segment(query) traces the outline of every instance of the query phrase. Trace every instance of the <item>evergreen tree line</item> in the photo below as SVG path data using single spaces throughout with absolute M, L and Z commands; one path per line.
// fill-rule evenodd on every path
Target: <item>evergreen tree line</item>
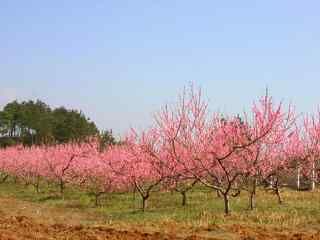
M 19 144 L 28 145 L 55 144 L 73 141 L 81 142 L 92 136 L 99 136 L 103 145 L 114 144 L 117 143 L 110 130 L 99 132 L 99 131 L 95 123 L 85 116 L 85 114 L 81 111 L 66 108 L 62 106 L 54 109 L 45 103 L 39 100 L 35 101 L 30 100 L 28 101 L 19 102 L 15 100 L 5 105 L 0 114 L 0 147 L 4 147 Z

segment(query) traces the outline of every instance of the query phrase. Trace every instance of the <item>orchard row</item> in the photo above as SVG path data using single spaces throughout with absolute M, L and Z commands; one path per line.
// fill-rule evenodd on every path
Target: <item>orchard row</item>
M 285 107 L 282 103 L 276 104 L 270 96 L 266 95 L 251 107 L 251 111 L 240 116 L 228 116 L 218 112 L 210 113 L 207 102 L 202 99 L 201 92 L 191 87 L 188 92 L 183 92 L 175 106 L 166 106 L 155 115 L 154 126 L 142 132 L 138 132 L 132 129 L 121 144 L 101 148 L 98 139 L 92 138 L 84 143 L 73 143 L 57 145 L 24 147 L 20 146 L 9 147 L 0 150 L 0 181 L 4 181 L 10 176 L 34 186 L 37 191 L 44 180 L 57 183 L 62 195 L 66 186 L 77 186 L 95 195 L 97 204 L 99 196 L 112 192 L 120 192 L 137 191 L 141 197 L 143 210 L 145 210 L 147 201 L 154 189 L 166 190 L 175 190 L 182 195 L 182 203 L 186 204 L 187 194 L 195 185 L 201 184 L 217 192 L 224 201 L 224 210 L 227 215 L 230 211 L 229 201 L 231 197 L 237 197 L 241 191 L 249 192 L 249 207 L 253 209 L 255 205 L 256 187 L 263 183 L 268 182 L 281 204 L 280 187 L 283 183 L 284 177 L 294 177 L 299 190 L 302 175 L 310 179 L 313 189 L 317 180 L 320 149 L 320 115 L 298 117 L 291 106 Z

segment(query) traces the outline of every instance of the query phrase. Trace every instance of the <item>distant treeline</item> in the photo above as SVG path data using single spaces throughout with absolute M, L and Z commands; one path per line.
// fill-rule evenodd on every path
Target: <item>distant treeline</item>
M 34 101 L 30 101 L 21 102 L 15 101 L 8 103 L 0 112 L 0 147 L 10 146 L 15 144 L 34 145 L 47 144 L 64 143 L 72 141 L 83 141 L 92 136 L 99 136 L 103 143 L 104 144 L 115 144 L 116 142 L 111 130 L 100 132 L 99 131 L 95 123 L 85 116 L 84 112 L 63 107 L 53 109 L 48 105 L 40 100 Z

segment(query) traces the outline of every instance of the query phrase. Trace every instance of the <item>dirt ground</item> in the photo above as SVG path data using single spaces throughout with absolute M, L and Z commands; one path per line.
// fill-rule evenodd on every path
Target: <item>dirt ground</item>
M 46 240 L 44 239 L 87 240 L 96 240 L 109 239 L 114 240 L 127 239 L 131 240 L 168 239 L 213 239 L 220 240 L 225 239 L 258 240 L 281 239 L 307 240 L 311 239 L 315 240 L 320 239 L 320 229 L 316 226 L 311 229 L 300 229 L 299 231 L 274 229 L 261 227 L 253 227 L 238 225 L 219 226 L 214 225 L 204 228 L 199 228 L 191 232 L 185 229 L 167 226 L 171 230 L 166 233 L 151 231 L 135 226 L 125 230 L 107 224 L 97 216 L 78 210 L 66 210 L 18 200 L 10 198 L 0 198 L 0 240 L 12 240 L 33 239 Z M 95 220 L 95 224 L 80 225 L 81 222 L 89 222 Z
M 24 216 L 20 216 L 16 217 L 5 218 L 0 220 L 0 239 L 3 240 L 42 239 L 40 240 L 49 239 L 63 239 L 65 240 L 70 239 L 83 240 L 118 239 L 140 240 L 163 239 L 183 239 L 173 235 L 166 235 L 159 233 L 145 233 L 137 231 L 121 231 L 106 227 L 84 227 L 80 225 L 76 226 L 70 226 L 63 224 L 54 224 L 50 225 L 40 224 Z M 194 236 L 191 236 L 185 239 L 199 239 Z

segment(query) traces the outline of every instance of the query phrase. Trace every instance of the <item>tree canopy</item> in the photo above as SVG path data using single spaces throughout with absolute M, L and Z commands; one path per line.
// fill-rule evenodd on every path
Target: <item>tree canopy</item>
M 53 109 L 45 103 L 39 100 L 35 101 L 30 100 L 21 102 L 15 101 L 8 103 L 0 112 L 0 146 L 7 146 L 19 143 L 26 145 L 40 144 L 63 143 L 71 141 L 82 141 L 91 136 L 95 136 L 99 134 L 98 129 L 94 122 L 87 118 L 82 111 L 61 107 Z

